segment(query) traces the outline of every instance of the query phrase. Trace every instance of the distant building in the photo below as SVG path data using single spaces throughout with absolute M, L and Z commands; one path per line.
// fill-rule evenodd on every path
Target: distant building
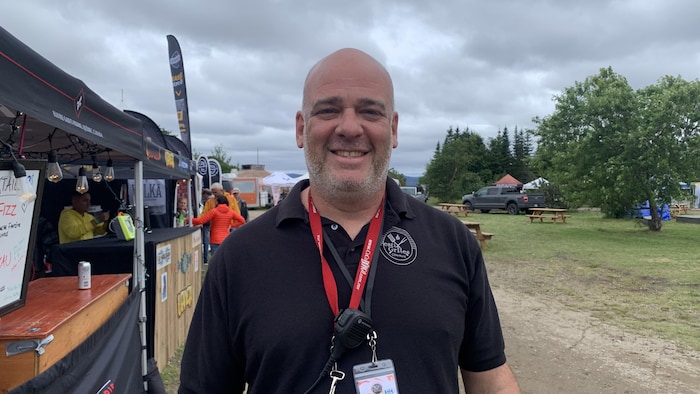
M 267 171 L 264 164 L 242 164 L 241 169 L 237 173 L 237 177 L 245 177 L 264 178 L 272 174 L 268 171 Z

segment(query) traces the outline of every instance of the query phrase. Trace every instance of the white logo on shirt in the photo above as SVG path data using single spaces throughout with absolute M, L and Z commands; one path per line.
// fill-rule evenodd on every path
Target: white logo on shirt
M 411 264 L 417 258 L 417 248 L 415 242 L 406 230 L 396 227 L 392 227 L 389 231 L 384 234 L 380 247 L 382 255 L 388 260 L 394 264 L 403 266 Z

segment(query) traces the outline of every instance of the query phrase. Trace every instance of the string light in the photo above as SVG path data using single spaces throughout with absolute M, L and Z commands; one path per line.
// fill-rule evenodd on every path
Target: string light
M 86 175 L 86 170 L 85 168 L 81 166 L 79 170 L 78 176 L 75 189 L 77 192 L 82 194 L 86 193 L 89 189 L 88 183 Z
M 97 163 L 96 162 L 96 157 L 92 156 L 93 163 L 92 166 L 92 178 L 94 182 L 101 182 L 102 178 L 102 173 L 101 175 L 100 169 Z
M 58 165 L 56 153 L 53 150 L 49 152 L 46 178 L 51 182 L 56 183 L 60 182 L 63 178 L 63 174 L 59 164 Z
M 13 173 L 14 177 L 18 183 L 19 195 L 18 197 L 21 203 L 27 204 L 33 202 L 37 197 L 36 193 L 27 176 L 25 167 L 16 158 L 12 150 L 12 145 L 9 143 L 4 141 L 0 141 L 8 150 L 13 160 Z M 18 112 L 19 117 L 21 113 Z
M 114 180 L 115 176 L 113 164 L 111 157 L 108 150 L 108 156 L 109 158 L 107 162 L 106 169 L 104 176 L 104 179 L 108 182 L 110 182 Z
M 36 193 L 27 176 L 26 172 L 26 168 L 15 159 L 13 162 L 13 168 L 14 176 L 19 183 L 19 198 L 20 202 L 27 204 L 33 202 L 37 197 Z

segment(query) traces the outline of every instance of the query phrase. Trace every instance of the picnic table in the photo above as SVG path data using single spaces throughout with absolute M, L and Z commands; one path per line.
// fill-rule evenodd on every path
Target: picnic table
M 491 239 L 495 234 L 486 232 L 482 232 L 480 227 L 480 223 L 476 222 L 472 222 L 463 220 L 462 221 L 472 234 L 474 234 L 479 242 L 482 249 L 487 249 L 488 247 L 486 241 Z
M 671 205 L 671 213 L 673 217 L 680 215 L 684 215 L 688 213 L 688 204 L 682 203 L 676 203 Z
M 552 222 L 555 223 L 560 220 L 565 224 L 567 218 L 572 217 L 569 215 L 565 215 L 566 209 L 556 208 L 529 208 L 530 214 L 526 215 L 530 220 L 531 224 L 536 218 L 542 223 L 546 219 L 551 219 Z
M 462 204 L 448 203 L 439 203 L 438 206 L 442 211 L 453 214 L 456 216 L 462 215 L 466 217 L 470 213 L 474 211 L 468 210 L 466 206 Z

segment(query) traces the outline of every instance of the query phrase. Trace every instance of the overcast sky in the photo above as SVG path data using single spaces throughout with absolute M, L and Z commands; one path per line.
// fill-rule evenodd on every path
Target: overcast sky
M 391 166 L 405 175 L 421 175 L 449 127 L 468 127 L 488 140 L 500 129 L 531 128 L 533 116 L 546 116 L 553 111 L 552 96 L 610 65 L 636 89 L 655 84 L 662 75 L 680 76 L 689 81 L 700 77 L 700 0 L 580 0 L 403 1 L 219 0 L 124 0 L 120 1 L 54 0 L 22 0 L 2 8 L 0 25 L 67 73 L 84 81 L 93 91 L 118 108 L 134 110 L 149 116 L 161 127 L 179 134 L 169 68 L 166 34 L 173 34 L 179 41 L 184 62 L 194 150 L 205 155 L 221 143 L 234 164 L 261 163 L 270 171 L 305 172 L 303 152 L 295 146 L 294 115 L 300 107 L 303 81 L 310 66 L 327 54 L 342 47 L 355 47 L 370 53 L 386 66 L 394 80 L 396 105 L 399 116 L 399 146 L 393 153 Z

